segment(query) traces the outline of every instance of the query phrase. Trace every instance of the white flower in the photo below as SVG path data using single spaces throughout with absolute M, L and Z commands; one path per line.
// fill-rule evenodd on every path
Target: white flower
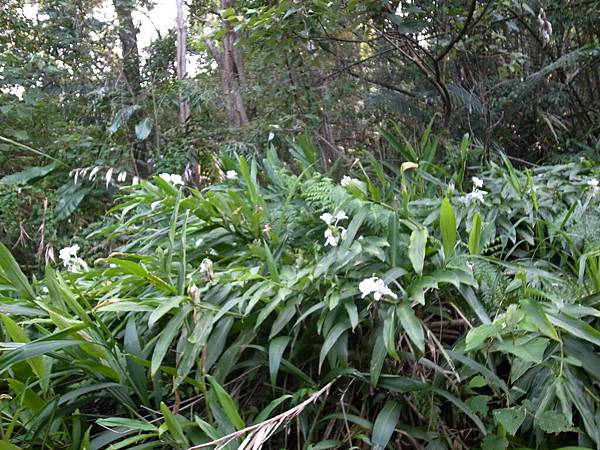
M 340 237 L 343 241 L 344 240 L 347 233 L 347 232 L 346 228 L 342 227 L 338 227 L 338 228 L 340 232 Z
M 325 246 L 329 245 L 335 248 L 338 244 L 338 239 L 335 237 L 331 228 L 327 228 L 329 229 L 325 230 L 324 235 L 326 239 Z
M 195 242 L 195 247 L 199 247 L 203 242 L 204 241 L 203 238 L 198 238 Z
M 236 171 L 234 170 L 228 170 L 226 173 L 226 178 L 230 180 L 236 180 L 238 177 L 238 175 Z
M 348 219 L 348 217 L 344 211 L 342 210 L 341 210 L 335 214 L 336 223 L 341 220 Z
M 472 180 L 474 187 L 478 188 L 482 188 L 483 186 L 483 180 L 473 175 Z
M 210 258 L 206 258 L 204 259 L 203 259 L 200 265 L 200 272 L 203 273 L 211 273 L 213 268 L 213 262 Z
M 132 186 L 135 185 L 139 184 L 139 178 L 138 176 L 134 176 L 132 179 L 132 183 L 131 184 Z
M 125 181 L 127 176 L 127 172 L 125 171 L 121 171 L 123 172 L 120 172 L 117 178 L 118 183 L 119 182 L 123 182 Z
M 214 248 L 210 248 L 209 250 L 209 254 L 213 255 L 213 256 L 217 255 L 217 252 Z
M 73 258 L 77 257 L 77 252 L 79 251 L 80 247 L 79 245 L 75 244 L 73 246 L 64 248 L 59 251 L 59 259 L 61 259 L 62 260 L 64 265 L 66 266 L 68 261 L 72 259 Z
M 80 249 L 79 245 L 75 244 L 73 246 L 64 248 L 59 251 L 59 257 L 62 261 L 65 268 L 70 272 L 77 273 L 88 270 L 88 266 L 86 262 L 81 258 L 77 257 L 77 253 Z
M 377 277 L 372 277 L 362 280 L 359 284 L 359 289 L 362 294 L 361 298 L 364 298 L 372 293 L 376 301 L 380 300 L 385 295 L 389 296 L 397 300 L 397 295 L 390 290 L 385 284 L 383 280 Z
M 333 221 L 333 215 L 329 213 L 323 213 L 320 217 L 320 219 L 326 223 L 328 225 L 330 225 Z
M 270 142 L 274 139 L 275 135 L 272 131 L 270 133 L 269 131 L 268 138 L 268 142 Z
M 176 174 L 172 174 L 171 177 L 171 183 L 175 185 L 183 185 L 184 183 L 181 175 Z
M 453 193 L 455 189 L 455 184 L 452 180 L 448 185 L 448 191 L 451 193 Z
M 95 166 L 90 173 L 89 178 L 89 180 L 94 180 L 100 168 L 99 166 Z
M 356 183 L 360 181 L 358 179 L 347 176 L 343 176 L 342 181 L 341 179 L 340 183 L 342 187 L 346 187 L 354 183 Z
M 108 184 L 109 185 L 112 178 L 113 170 L 114 170 L 113 168 L 109 168 L 105 176 L 106 184 L 107 189 L 108 188 Z
M 200 272 L 206 276 L 207 280 L 212 280 L 214 274 L 213 269 L 213 262 L 210 258 L 206 258 L 204 259 L 203 259 L 200 265 Z
M 471 203 L 472 201 L 476 200 L 482 203 L 482 204 L 486 202 L 484 202 L 484 196 L 488 193 L 485 191 L 474 188 L 473 191 L 465 196 L 465 199 L 467 203 Z
M 598 187 L 598 186 L 600 183 L 598 179 L 594 178 L 587 180 L 587 185 L 591 187 Z
M 181 175 L 175 174 L 162 173 L 158 176 L 167 182 L 174 185 L 182 185 L 184 184 Z

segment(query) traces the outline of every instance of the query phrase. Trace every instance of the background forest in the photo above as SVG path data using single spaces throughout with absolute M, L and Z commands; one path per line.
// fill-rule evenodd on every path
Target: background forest
M 301 1 L 164 0 L 0 0 L 0 449 L 245 449 L 422 448 L 433 449 L 600 448 L 600 200 L 600 0 Z M 146 45 L 137 30 L 156 6 L 178 12 L 171 28 Z

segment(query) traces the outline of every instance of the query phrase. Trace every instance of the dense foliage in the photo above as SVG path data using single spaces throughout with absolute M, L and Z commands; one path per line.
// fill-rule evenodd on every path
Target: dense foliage
M 600 170 L 598 163 L 600 144 L 600 0 L 403 1 L 297 0 L 155 0 L 2 0 L 0 10 L 0 450 L 37 449 L 367 449 L 600 449 Z M 177 9 L 177 22 L 146 45 L 138 33 L 138 23 L 156 7 Z
M 202 190 L 179 186 L 179 177 L 164 175 L 123 189 L 111 222 L 90 236 L 102 242 L 96 261 L 80 259 L 74 247 L 60 252 L 66 271 L 48 267 L 44 278 L 28 281 L 4 247 L 1 260 L 2 318 L 6 352 L 0 359 L 6 393 L 2 402 L 2 432 L 5 440 L 26 448 L 186 448 L 212 442 L 206 448 L 319 448 L 409 447 L 448 448 L 555 448 L 565 445 L 598 446 L 598 378 L 600 334 L 595 327 L 599 315 L 598 176 L 586 161 L 525 171 L 516 170 L 506 159 L 471 178 L 464 170 L 469 154 L 469 141 L 462 141 L 463 164 L 453 173 L 433 162 L 435 142 L 425 136 L 421 149 L 397 145 L 401 152 L 414 152 L 420 164 L 382 165 L 366 154 L 346 169 L 340 164 L 334 171 L 348 173 L 339 181 L 315 170 L 314 146 L 294 146 L 295 160 L 283 164 L 272 149 L 262 161 L 223 158 L 228 181 Z

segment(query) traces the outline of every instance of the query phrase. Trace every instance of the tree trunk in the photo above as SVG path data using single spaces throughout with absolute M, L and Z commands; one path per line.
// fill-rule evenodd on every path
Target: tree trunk
M 222 49 L 218 47 L 214 41 L 207 39 L 206 44 L 218 64 L 225 101 L 225 105 L 229 121 L 234 125 L 239 127 L 248 123 L 248 118 L 242 96 L 242 86 L 244 82 L 244 65 L 243 56 L 239 48 L 234 45 L 238 36 L 226 19 L 221 24 L 226 31 L 221 41 Z M 234 6 L 236 0 L 221 0 L 221 9 L 225 10 Z
M 118 33 L 122 48 L 123 74 L 133 98 L 135 99 L 139 93 L 141 88 L 140 60 L 137 43 L 137 30 L 134 25 L 132 17 L 133 4 L 132 0 L 113 0 L 113 4 L 116 12 L 119 23 L 119 28 Z
M 177 78 L 180 82 L 187 76 L 186 63 L 186 47 L 187 31 L 186 22 L 183 9 L 183 0 L 176 0 L 177 12 Z M 179 117 L 181 123 L 185 123 L 190 114 L 190 108 L 189 104 L 180 91 L 180 112 Z

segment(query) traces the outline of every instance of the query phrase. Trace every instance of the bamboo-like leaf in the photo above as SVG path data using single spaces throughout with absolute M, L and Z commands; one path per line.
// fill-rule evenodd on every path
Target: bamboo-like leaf
M 481 242 L 482 225 L 480 213 L 477 211 L 473 217 L 471 228 L 469 235 L 469 239 L 468 243 L 469 251 L 471 255 L 476 255 L 480 253 L 481 247 Z
M 24 275 L 16 261 L 8 249 L 0 242 L 0 274 L 10 283 L 14 286 L 22 297 L 26 299 L 31 299 L 35 297 L 35 294 L 25 275 Z
M 428 232 L 425 227 L 419 227 L 413 231 L 410 237 L 410 242 L 408 252 L 410 260 L 416 273 L 422 275 L 424 263 L 426 244 L 427 242 Z
M 457 239 L 456 224 L 456 219 L 454 211 L 448 198 L 447 197 L 442 200 L 440 208 L 440 228 L 442 236 L 442 241 L 445 255 L 447 259 L 452 256 L 454 252 L 454 248 Z
M 384 450 L 388 444 L 393 434 L 400 415 L 401 409 L 400 404 L 394 401 L 388 401 L 384 406 L 377 416 L 373 426 L 372 439 L 372 446 L 373 450 Z
M 155 375 L 160 367 L 166 355 L 170 348 L 171 343 L 177 334 L 181 332 L 181 326 L 188 312 L 188 308 L 183 308 L 179 310 L 178 314 L 173 317 L 162 331 L 154 349 L 151 362 L 151 375 Z
M 271 381 L 272 386 L 276 386 L 276 381 L 277 375 L 283 354 L 285 350 L 291 339 L 291 337 L 287 336 L 280 336 L 272 339 L 269 345 L 269 370 Z
M 207 375 L 207 378 L 216 396 L 218 401 L 230 422 L 238 431 L 244 428 L 245 426 L 244 422 L 239 414 L 238 409 L 233 399 L 217 381 L 211 376 Z
M 398 317 L 402 326 L 405 330 L 411 340 L 420 351 L 424 352 L 424 334 L 421 322 L 417 317 L 411 307 L 406 301 L 397 306 Z
M 160 410 L 164 417 L 167 428 L 169 432 L 178 443 L 183 445 L 188 448 L 189 442 L 184 433 L 181 425 L 174 414 L 171 411 L 163 401 L 160 405 Z

